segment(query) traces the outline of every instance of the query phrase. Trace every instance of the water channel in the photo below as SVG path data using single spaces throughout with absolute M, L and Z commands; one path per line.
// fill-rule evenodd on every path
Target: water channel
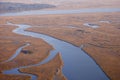
M 24 11 L 20 12 L 8 13 L 0 14 L 0 16 L 16 16 L 29 15 L 42 15 L 55 14 L 73 14 L 86 13 L 94 13 L 107 12 L 120 12 L 120 8 L 85 8 L 87 9 L 83 9 L 69 10 L 38 10 Z
M 30 36 L 34 38 L 38 38 L 42 39 L 48 43 L 49 44 L 53 46 L 55 50 L 53 50 L 51 51 L 49 56 L 44 60 L 43 61 L 38 63 L 38 64 L 29 65 L 27 66 L 23 66 L 9 70 L 3 71 L 4 74 L 11 74 L 26 75 L 31 76 L 31 80 L 37 80 L 37 76 L 32 74 L 25 73 L 19 72 L 19 69 L 23 68 L 27 68 L 35 66 L 38 66 L 44 64 L 49 61 L 53 59 L 55 55 L 59 52 L 61 53 L 62 59 L 64 63 L 64 65 L 62 69 L 62 71 L 65 76 L 68 80 L 109 80 L 109 79 L 99 66 L 100 65 L 97 65 L 95 61 L 89 56 L 79 47 L 77 47 L 67 42 L 54 38 L 50 36 L 38 33 L 27 31 L 25 31 L 26 29 L 31 27 L 30 25 L 18 24 L 8 24 L 11 25 L 15 25 L 19 27 L 12 31 L 14 32 L 14 33 L 22 35 Z M 38 15 L 55 14 L 74 14 L 87 13 L 104 12 L 120 12 L 120 8 L 96 8 L 92 9 L 87 9 L 69 10 L 46 10 L 26 11 L 22 12 L 10 13 L 0 14 L 0 16 L 14 16 L 31 15 Z M 14 57 L 16 57 L 15 55 Z
M 96 63 L 93 59 L 86 54 L 82 49 L 71 44 L 66 42 L 49 36 L 42 34 L 26 31 L 25 31 L 26 29 L 31 27 L 32 26 L 22 24 L 20 24 L 16 26 L 19 26 L 19 28 L 17 28 L 12 32 L 22 35 L 31 36 L 31 37 L 43 39 L 45 41 L 49 44 L 53 46 L 55 49 L 54 53 L 52 53 L 47 57 L 49 58 L 47 58 L 41 62 L 40 63 L 26 66 L 21 66 L 21 67 L 10 70 L 5 71 L 2 73 L 7 74 L 22 74 L 18 70 L 22 68 L 26 68 L 36 66 L 41 65 L 47 62 L 53 58 L 54 58 L 54 57 L 58 51 L 59 52 L 60 52 L 62 57 L 63 63 L 64 61 L 64 67 L 63 65 L 62 71 L 65 76 L 68 80 L 109 80 L 109 79 L 106 75 Z M 34 76 L 32 80 L 37 80 L 35 76 L 35 79 Z M 22 73 L 24 74 L 26 73 Z

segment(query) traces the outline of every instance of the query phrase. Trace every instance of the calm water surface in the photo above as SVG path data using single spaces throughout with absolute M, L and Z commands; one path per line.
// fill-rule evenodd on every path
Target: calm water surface
M 95 62 L 92 58 L 88 56 L 85 52 L 81 50 L 81 48 L 74 46 L 71 44 L 55 38 L 42 34 L 27 31 L 23 31 L 26 29 L 32 27 L 28 25 L 24 25 L 23 24 L 19 25 L 16 25 L 20 27 L 16 29 L 12 32 L 22 35 L 31 36 L 35 38 L 39 38 L 42 39 L 55 48 L 55 51 L 51 52 L 49 56 L 44 60 L 41 62 L 40 63 L 26 66 L 22 66 L 18 68 L 16 68 L 2 72 L 5 74 L 22 74 L 32 76 L 32 79 L 30 80 L 37 80 L 37 76 L 30 74 L 25 73 L 21 73 L 17 70 L 21 68 L 26 68 L 34 66 L 38 66 L 39 65 L 44 64 L 54 58 L 55 54 L 56 56 L 57 52 L 59 52 L 61 53 L 62 59 L 64 63 L 63 70 L 62 68 L 63 73 L 68 80 L 109 80 L 109 79 L 101 69 Z M 44 11 L 46 10 L 28 11 L 20 12 L 16 13 L 12 13 L 0 14 L 0 16 L 10 16 L 27 15 L 34 15 L 57 14 L 69 14 L 82 13 L 86 13 L 103 12 L 120 12 L 120 8 L 97 8 L 93 9 L 87 9 L 71 10 L 52 10 Z M 15 25 L 17 24 L 13 24 L 11 25 Z
M 14 16 L 27 15 L 40 15 L 53 14 L 72 14 L 85 13 L 89 13 L 102 12 L 120 12 L 120 8 L 87 8 L 89 9 L 85 8 L 87 9 L 83 9 L 71 10 L 39 10 L 25 11 L 21 12 L 9 13 L 0 14 L 0 16 Z
M 60 52 L 62 57 L 62 59 L 64 63 L 63 70 L 62 68 L 63 73 L 68 80 L 109 80 L 109 79 L 105 74 L 95 62 L 92 58 L 88 56 L 85 52 L 81 50 L 81 48 L 74 46 L 72 44 L 59 40 L 49 36 L 37 33 L 27 31 L 23 31 L 26 29 L 32 27 L 28 25 L 24 25 L 20 24 L 22 25 L 17 25 L 20 27 L 16 29 L 12 32 L 19 34 L 29 36 L 31 36 L 35 38 L 39 38 L 42 39 L 54 47 L 56 52 Z M 47 61 L 43 61 L 42 64 L 44 64 L 44 62 L 51 60 L 55 55 L 57 54 L 52 54 L 47 58 L 48 59 L 44 59 Z M 26 68 L 28 67 L 41 65 L 41 63 L 39 64 L 20 67 L 22 68 Z M 10 71 L 8 69 L 5 74 Z M 53 57 L 49 57 L 52 56 L 53 56 Z M 48 58 L 52 58 L 50 59 Z

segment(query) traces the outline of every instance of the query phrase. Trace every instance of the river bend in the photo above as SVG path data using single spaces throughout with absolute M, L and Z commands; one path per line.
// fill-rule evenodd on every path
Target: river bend
M 12 31 L 14 32 L 14 33 L 22 35 L 30 36 L 34 38 L 38 38 L 42 39 L 48 43 L 49 44 L 53 46 L 55 50 L 53 50 L 51 51 L 49 56 L 44 60 L 43 61 L 38 63 L 38 64 L 29 65 L 27 66 L 23 66 L 9 70 L 3 71 L 4 74 L 11 74 L 26 75 L 31 76 L 31 80 L 37 80 L 37 76 L 35 75 L 24 73 L 19 72 L 19 69 L 24 68 L 32 67 L 35 66 L 39 66 L 46 63 L 47 62 L 53 59 L 55 55 L 59 52 L 61 53 L 62 59 L 64 63 L 64 65 L 62 69 L 62 71 L 65 76 L 68 80 L 109 80 L 109 79 L 99 66 L 100 65 L 97 65 L 95 61 L 89 56 L 80 48 L 73 45 L 64 41 L 54 38 L 50 36 L 38 33 L 27 31 L 25 30 L 31 27 L 30 25 L 18 24 L 8 24 L 10 25 L 14 25 L 19 27 Z M 69 10 L 46 10 L 26 11 L 22 12 L 10 13 L 0 14 L 0 16 L 14 16 L 31 15 L 38 15 L 55 14 L 72 14 L 87 13 L 106 12 L 120 12 L 120 8 L 95 8 L 91 9 L 87 9 Z M 17 56 L 16 54 L 15 58 Z M 11 57 L 10 61 L 12 59 Z
M 38 33 L 31 32 L 29 31 L 24 31 L 32 26 L 29 25 L 19 24 L 18 25 L 16 24 L 11 24 L 14 25 L 20 26 L 14 30 L 13 31 L 14 33 L 22 35 L 30 36 L 34 38 L 38 38 L 42 39 L 48 43 L 49 44 L 53 46 L 56 52 L 56 53 L 52 55 L 52 58 L 51 55 L 47 56 L 49 57 L 44 60 L 47 60 L 34 65 L 22 66 L 18 68 L 16 68 L 16 69 L 32 67 L 33 66 L 37 66 L 43 64 L 47 61 L 47 62 L 52 59 L 56 54 L 58 52 L 62 53 L 61 54 L 64 65 L 62 69 L 62 71 L 65 76 L 68 80 L 109 80 L 109 79 L 106 75 L 96 63 L 93 59 L 86 54 L 82 49 L 71 44 L 61 40 L 54 38 L 53 37 Z M 4 74 L 7 74 L 8 72 L 11 74 L 13 74 L 9 72 L 11 70 L 6 70 L 8 71 L 4 71 Z M 32 79 L 35 80 L 37 79 Z M 14 68 L 13 70 L 15 70 Z M 50 59 L 49 58 L 50 56 Z

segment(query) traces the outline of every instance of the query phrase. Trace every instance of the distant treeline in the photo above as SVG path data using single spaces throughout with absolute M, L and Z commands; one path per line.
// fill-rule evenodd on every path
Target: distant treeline
M 30 4 L 18 3 L 4 2 L 0 2 L 0 13 L 11 12 L 25 11 L 30 10 L 37 10 L 47 8 L 52 8 L 56 7 L 56 6 L 48 4 Z

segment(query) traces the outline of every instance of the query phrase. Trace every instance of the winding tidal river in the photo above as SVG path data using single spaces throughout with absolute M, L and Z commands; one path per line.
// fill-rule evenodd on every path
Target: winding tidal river
M 64 63 L 64 65 L 62 69 L 63 73 L 68 80 L 109 80 L 109 79 L 101 69 L 95 62 L 92 58 L 88 56 L 85 52 L 81 50 L 82 49 L 71 44 L 60 40 L 49 36 L 37 33 L 26 31 L 25 31 L 26 29 L 32 27 L 28 25 L 24 25 L 22 24 L 20 25 L 16 25 L 20 27 L 18 28 L 17 28 L 12 32 L 22 35 L 31 36 L 31 37 L 43 39 L 45 41 L 49 44 L 53 46 L 55 49 L 56 50 L 51 53 L 50 54 L 46 59 L 41 62 L 37 64 L 25 66 L 21 66 L 21 67 L 10 70 L 5 71 L 2 73 L 7 74 L 19 74 L 23 75 L 26 73 L 20 73 L 18 70 L 22 68 L 26 68 L 34 66 L 37 66 L 45 63 L 52 59 L 57 54 L 55 53 L 60 52 L 62 57 L 62 59 Z M 31 76 L 33 77 L 32 80 L 36 80 L 38 78 Z M 12 25 L 14 25 L 13 23 Z
M 52 50 L 47 58 L 41 62 L 40 63 L 26 66 L 23 66 L 9 70 L 3 71 L 4 74 L 11 74 L 26 75 L 31 76 L 31 80 L 37 80 L 37 76 L 35 75 L 24 73 L 19 72 L 19 69 L 24 68 L 33 67 L 31 66 L 36 66 L 44 64 L 49 61 L 53 59 L 55 55 L 59 52 L 61 53 L 62 59 L 64 63 L 64 65 L 62 69 L 62 71 L 65 77 L 69 80 L 109 80 L 109 79 L 106 75 L 96 63 L 93 59 L 86 54 L 82 49 L 64 41 L 54 38 L 53 37 L 38 33 L 27 31 L 25 31 L 26 29 L 31 27 L 30 25 L 18 24 L 8 24 L 11 25 L 15 25 L 19 27 L 12 31 L 14 32 L 14 33 L 22 35 L 30 36 L 34 38 L 38 38 L 42 39 L 48 43 L 49 44 L 53 46 L 55 50 Z M 105 12 L 120 12 L 120 8 L 116 8 L 110 9 L 111 8 L 105 9 L 97 8 L 99 9 L 89 9 L 71 10 L 64 10 L 46 11 L 29 11 L 16 13 L 12 13 L 0 14 L 0 16 L 10 16 L 27 15 L 31 15 L 50 14 L 65 14 L 82 13 Z

